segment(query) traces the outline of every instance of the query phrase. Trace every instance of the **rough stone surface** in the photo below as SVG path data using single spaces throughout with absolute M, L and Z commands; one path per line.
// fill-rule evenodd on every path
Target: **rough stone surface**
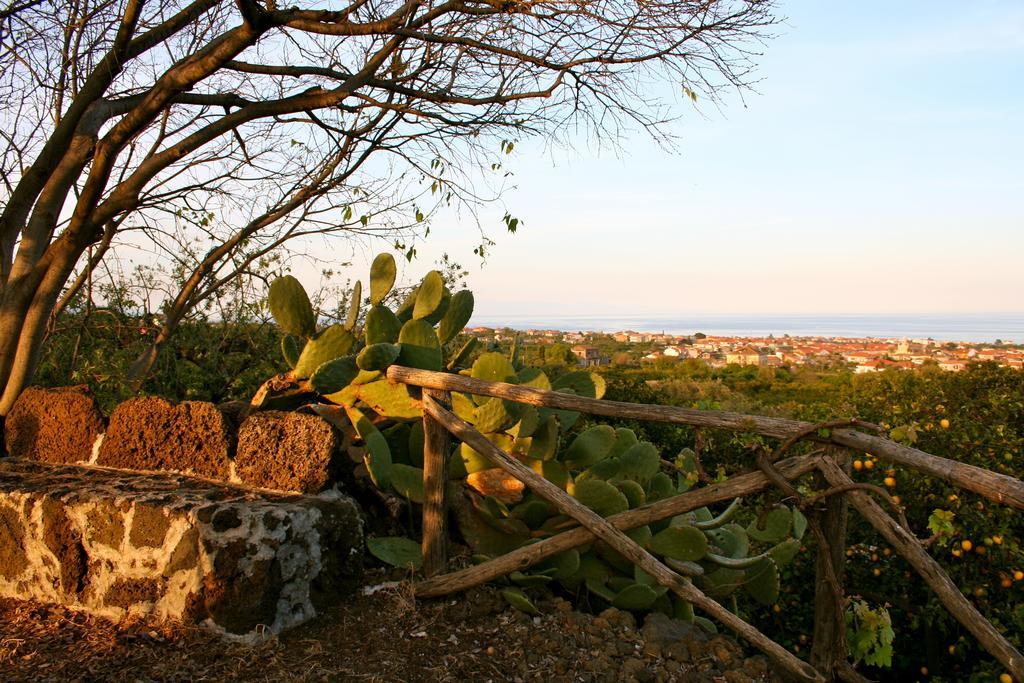
M 322 601 L 352 589 L 361 569 L 363 530 L 361 514 L 353 500 L 336 492 L 313 496 L 277 494 L 194 479 L 180 474 L 125 472 L 96 467 L 48 464 L 8 457 L 0 462 L 0 596 L 57 603 L 116 619 L 128 616 L 203 623 L 223 633 L 245 637 L 267 631 L 275 633 L 311 618 Z
M 337 466 L 336 457 L 339 453 L 338 439 L 333 428 L 325 420 L 313 415 L 275 411 L 265 411 L 250 415 L 239 428 L 234 470 L 242 482 L 257 487 L 306 493 L 314 493 L 324 489 L 334 478 L 333 468 Z
M 89 462 L 96 439 L 104 430 L 103 416 L 86 386 L 47 389 L 35 387 L 29 388 L 22 392 L 5 421 L 5 443 L 7 452 L 14 457 L 57 463 Z
M 184 402 L 176 405 L 159 397 L 143 397 L 120 403 L 110 417 L 110 423 L 100 448 L 97 464 L 112 467 L 139 470 L 162 470 L 186 473 L 224 481 L 229 478 L 232 432 L 229 422 L 214 404 L 201 402 Z

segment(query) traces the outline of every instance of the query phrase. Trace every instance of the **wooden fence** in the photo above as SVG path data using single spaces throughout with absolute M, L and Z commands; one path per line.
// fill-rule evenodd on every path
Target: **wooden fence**
M 852 421 L 820 425 L 792 420 L 603 400 L 450 374 L 393 366 L 387 372 L 388 379 L 422 389 L 425 441 L 424 470 L 423 549 L 425 579 L 415 586 L 418 597 L 435 597 L 460 591 L 528 567 L 548 557 L 600 538 L 675 594 L 739 634 L 770 657 L 782 669 L 800 681 L 863 680 L 848 663 L 844 617 L 846 602 L 842 584 L 848 506 L 852 507 L 882 535 L 932 589 L 945 607 L 1018 681 L 1024 681 L 1024 659 L 1008 640 L 975 608 L 911 532 L 900 509 L 885 490 L 851 480 L 844 449 L 865 452 L 1015 508 L 1024 510 L 1024 481 L 930 454 L 864 431 L 872 426 Z M 577 411 L 607 417 L 653 421 L 755 433 L 783 440 L 773 453 L 756 455 L 758 470 L 603 518 L 502 450 L 450 410 L 450 391 L 499 398 L 535 406 Z M 810 665 L 711 598 L 627 536 L 625 531 L 719 502 L 762 491 L 775 486 L 804 511 L 817 541 L 815 619 Z M 467 444 L 581 525 L 472 567 L 448 573 L 446 485 L 451 435 Z M 803 498 L 789 482 L 812 472 L 828 488 L 813 497 Z M 810 455 L 781 458 L 791 446 L 805 439 L 826 445 Z M 896 517 L 876 502 L 875 495 L 884 501 Z

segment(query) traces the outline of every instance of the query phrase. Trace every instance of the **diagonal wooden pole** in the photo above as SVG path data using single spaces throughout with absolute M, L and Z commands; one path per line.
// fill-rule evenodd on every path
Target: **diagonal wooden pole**
M 521 571 L 544 559 L 595 540 L 594 534 L 587 527 L 576 527 L 549 538 L 522 547 L 477 565 L 418 582 L 414 587 L 417 597 L 433 598 L 461 591 L 496 579 L 515 571 Z M 773 484 L 762 472 L 751 472 L 732 477 L 726 481 L 689 491 L 611 516 L 606 520 L 618 529 L 624 531 L 662 520 L 706 506 L 759 492 Z M 774 467 L 786 479 L 795 479 L 817 468 L 817 456 L 808 455 L 789 458 L 778 462 Z
M 560 511 L 585 526 L 599 539 L 605 542 L 677 595 L 716 619 L 742 636 L 765 653 L 779 666 L 799 680 L 824 682 L 824 677 L 811 666 L 794 655 L 715 601 L 667 567 L 651 554 L 602 517 L 577 501 L 565 492 L 498 448 L 471 425 L 444 408 L 429 395 L 424 395 L 424 410 L 459 439 L 473 448 L 493 463 L 529 486 L 532 491 L 552 504 Z
M 986 619 L 964 595 L 940 566 L 925 550 L 917 538 L 901 526 L 889 515 L 864 491 L 852 490 L 845 494 L 856 509 L 893 547 L 918 573 L 932 589 L 949 612 L 976 637 L 982 646 L 991 654 L 1019 681 L 1024 680 L 1024 658 L 994 626 Z M 854 482 L 830 457 L 820 459 L 819 469 L 833 487 L 846 486 Z

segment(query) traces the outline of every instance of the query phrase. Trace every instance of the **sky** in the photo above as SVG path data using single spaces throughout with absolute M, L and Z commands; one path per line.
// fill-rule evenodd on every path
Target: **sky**
M 495 241 L 484 264 L 471 252 L 481 239 L 475 222 L 466 216 L 442 215 L 407 270 L 410 276 L 423 273 L 445 252 L 467 267 L 480 316 L 763 314 L 852 314 L 1024 313 L 1024 2 L 834 2 L 782 0 L 778 13 L 786 18 L 758 60 L 756 91 L 714 105 L 677 101 L 679 150 L 663 150 L 642 131 L 630 132 L 619 153 L 594 151 L 583 139 L 573 148 L 550 150 L 540 141 L 521 141 L 507 164 L 516 174 L 501 204 L 481 213 L 487 235 Z M 378 244 L 357 248 L 354 273 L 363 273 Z M 515 235 L 505 233 L 500 220 L 506 208 L 524 221 Z

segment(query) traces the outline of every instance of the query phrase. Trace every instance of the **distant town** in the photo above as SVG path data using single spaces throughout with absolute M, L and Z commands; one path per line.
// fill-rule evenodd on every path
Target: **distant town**
M 991 343 L 946 342 L 929 339 L 900 339 L 773 335 L 764 337 L 713 336 L 698 332 L 688 336 L 627 330 L 616 332 L 569 332 L 552 330 L 475 327 L 466 331 L 484 342 L 509 342 L 518 337 L 525 351 L 542 362 L 553 354 L 573 357 L 579 366 L 624 365 L 663 362 L 697 361 L 716 368 L 732 364 L 744 366 L 777 367 L 805 365 L 830 366 L 846 364 L 859 374 L 892 369 L 907 369 L 933 363 L 946 372 L 964 371 L 970 363 L 990 361 L 1006 367 L 1024 369 L 1024 345 L 1007 344 L 998 339 Z

